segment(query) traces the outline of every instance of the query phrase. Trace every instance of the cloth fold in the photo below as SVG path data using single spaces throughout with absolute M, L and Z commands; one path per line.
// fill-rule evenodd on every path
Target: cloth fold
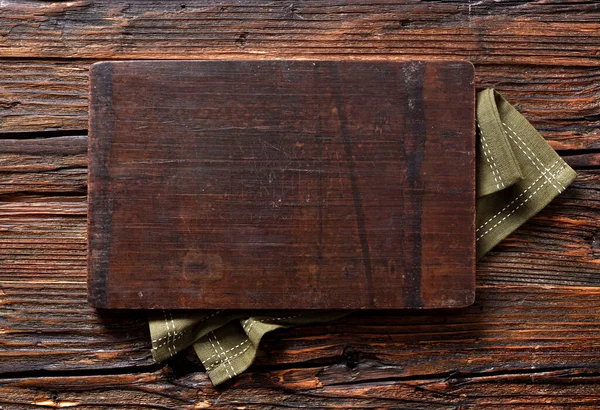
M 573 181 L 577 175 L 558 155 L 528 121 L 495 90 L 489 89 L 477 93 L 477 164 L 476 243 L 478 259 L 544 207 Z M 203 364 L 212 382 L 217 385 L 236 376 L 247 369 L 253 362 L 263 336 L 272 331 L 281 328 L 335 320 L 353 311 L 270 311 L 186 310 L 177 311 L 157 310 L 148 312 L 153 357 L 156 362 L 161 362 L 192 345 Z
M 478 157 L 476 166 L 477 172 L 476 236 L 477 254 L 478 260 L 516 229 L 542 209 L 574 180 L 576 174 L 559 156 L 527 120 L 495 90 L 487 89 L 477 94 Z

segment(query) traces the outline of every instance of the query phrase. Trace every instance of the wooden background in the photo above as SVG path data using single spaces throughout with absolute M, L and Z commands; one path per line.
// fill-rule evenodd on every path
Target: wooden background
M 237 1 L 176 2 L 138 1 L 121 5 L 108 1 L 39 2 L 6 0 L 0 6 L 0 407 L 8 409 L 72 406 L 76 408 L 224 408 L 333 407 L 468 408 L 485 406 L 512 409 L 534 404 L 541 408 L 600 407 L 600 84 L 600 3 L 595 1 L 360 1 L 279 2 Z M 478 266 L 476 305 L 460 312 L 411 313 L 397 312 L 355 314 L 331 324 L 282 331 L 266 338 L 262 353 L 251 371 L 215 390 L 190 351 L 164 364 L 152 364 L 147 326 L 143 316 L 129 313 L 100 314 L 87 306 L 85 278 L 87 69 L 92 62 L 109 59 L 272 58 L 368 59 L 465 57 L 475 64 L 477 87 L 495 87 L 522 112 L 580 174 L 571 187 L 548 207 L 488 255 Z

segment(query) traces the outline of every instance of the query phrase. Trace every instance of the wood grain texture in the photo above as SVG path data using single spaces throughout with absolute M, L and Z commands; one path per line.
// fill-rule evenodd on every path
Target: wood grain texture
M 0 144 L 0 195 L 13 194 L 44 194 L 87 195 L 87 136 L 83 136 L 61 137 L 46 139 L 3 140 Z
M 530 120 L 555 149 L 567 150 L 591 148 L 600 148 L 600 89 L 597 85 L 600 80 L 600 67 L 525 66 L 513 64 L 501 65 L 476 64 L 475 83 L 478 89 L 493 87 L 497 89 Z M 90 63 L 83 61 L 49 61 L 5 60 L 0 62 L 0 132 L 6 133 L 57 130 L 87 130 L 87 115 L 88 71 Z
M 364 1 L 360 3 L 306 2 L 201 2 L 98 2 L 41 2 L 10 0 L 0 6 L 0 138 L 40 136 L 21 133 L 60 129 L 85 131 L 87 127 L 87 70 L 90 62 L 111 58 L 298 58 L 351 59 L 442 58 L 463 56 L 476 64 L 476 87 L 495 87 L 535 125 L 554 148 L 575 151 L 568 161 L 579 169 L 579 176 L 570 189 L 478 263 L 478 300 L 468 315 L 452 321 L 437 312 L 410 319 L 390 311 L 387 315 L 356 314 L 333 325 L 299 328 L 269 336 L 253 371 L 221 389 L 213 390 L 201 367 L 188 363 L 193 354 L 176 357 L 163 367 L 150 368 L 149 343 L 145 321 L 125 313 L 103 315 L 87 307 L 85 287 L 85 171 L 70 158 L 24 151 L 23 162 L 33 170 L 18 169 L 18 145 L 26 140 L 15 141 L 0 176 L 0 372 L 0 406 L 13 410 L 68 405 L 78 408 L 196 408 L 209 407 L 258 409 L 287 407 L 430 408 L 598 408 L 598 302 L 595 293 L 600 285 L 598 206 L 600 179 L 596 149 L 600 148 L 598 24 L 600 12 L 596 1 Z M 37 175 L 33 165 L 49 167 Z M 447 369 L 446 373 L 429 373 L 434 369 Z
M 600 341 L 597 326 L 599 319 L 600 287 L 589 288 L 540 286 L 481 286 L 476 305 L 460 312 L 412 313 L 400 316 L 397 312 L 359 313 L 332 324 L 278 331 L 277 337 L 268 336 L 262 355 L 249 371 L 220 388 L 213 387 L 200 367 L 176 358 L 160 371 L 145 370 L 114 375 L 52 375 L 42 378 L 27 376 L 0 379 L 0 405 L 16 410 L 30 405 L 83 408 L 107 407 L 191 408 L 231 408 L 237 406 L 249 408 L 349 408 L 476 408 L 484 406 L 518 408 L 537 405 L 543 408 L 578 406 L 597 407 L 600 403 L 597 351 Z
M 474 299 L 475 249 L 475 149 L 473 66 L 467 62 L 424 62 L 182 61 L 98 63 L 91 70 L 88 266 L 90 303 L 101 308 L 297 309 L 414 308 L 464 307 Z
M 179 2 L 137 1 L 117 5 L 111 0 L 46 3 L 32 3 L 22 0 L 9 2 L 0 10 L 0 54 L 7 57 L 119 59 L 149 59 L 153 58 L 188 59 L 192 57 L 253 56 L 257 58 L 287 57 L 362 58 L 374 55 L 414 58 L 463 58 L 479 63 L 539 65 L 541 60 L 545 64 L 569 66 L 597 66 L 600 37 L 600 13 L 595 2 L 583 1 L 564 2 L 510 1 L 487 2 L 435 1 L 372 1 L 343 3 L 333 0 L 319 2 L 301 1 L 294 2 L 196 1 Z
M 27 196 L 1 196 L 0 204 L 0 373 L 45 370 L 116 368 L 151 364 L 148 326 L 144 315 L 133 315 L 116 312 L 102 313 L 89 308 L 86 298 L 86 196 L 60 196 L 27 194 Z
M 136 1 L 121 5 L 110 1 L 39 3 L 18 0 L 5 4 L 0 10 L 0 56 L 14 58 L 34 58 L 42 60 L 0 61 L 0 131 L 11 132 L 87 128 L 85 98 L 87 91 L 85 76 L 88 62 L 68 60 L 76 58 L 93 60 L 143 58 L 263 59 L 268 58 L 332 59 L 465 58 L 476 64 L 477 87 L 495 86 L 530 119 L 555 148 L 572 149 L 594 147 L 600 132 L 598 76 L 600 34 L 600 12 L 594 1 L 483 1 L 479 2 L 443 1 L 414 2 L 370 1 L 347 4 L 332 2 L 210 2 L 167 3 L 158 1 Z
M 478 263 L 478 302 L 460 315 L 449 313 L 418 314 L 376 313 L 353 316 L 334 325 L 301 328 L 268 338 L 258 362 L 257 378 L 274 366 L 286 366 L 286 382 L 303 372 L 306 363 L 355 362 L 357 367 L 373 353 L 387 360 L 384 368 L 393 373 L 405 364 L 404 352 L 410 339 L 413 353 L 422 349 L 423 341 L 444 340 L 445 335 L 467 333 L 465 340 L 447 339 L 445 350 L 459 352 L 467 348 L 469 355 L 460 359 L 467 363 L 473 354 L 488 357 L 491 348 L 499 355 L 523 349 L 513 364 L 527 375 L 533 360 L 538 360 L 541 340 L 553 341 L 552 348 L 544 358 L 543 367 L 560 366 L 566 372 L 588 372 L 594 370 L 597 348 L 595 325 L 598 321 L 595 291 L 600 287 L 598 234 L 600 226 L 598 217 L 600 170 L 580 170 L 578 178 L 565 193 Z M 62 371 L 131 368 L 145 368 L 152 364 L 147 326 L 143 317 L 125 312 L 105 314 L 89 308 L 86 302 L 86 199 L 80 187 L 85 185 L 85 166 L 82 137 L 2 141 L 8 152 L 0 152 L 0 164 L 29 162 L 33 149 L 41 151 L 32 172 L 23 172 L 26 167 L 9 170 L 5 168 L 3 186 L 8 186 L 14 177 L 23 176 L 0 197 L 0 285 L 0 373 L 20 374 L 31 371 Z M 72 152 L 81 157 L 82 167 L 75 177 L 55 189 L 62 194 L 46 193 L 46 181 L 34 171 L 46 162 L 59 169 L 73 164 Z M 483 370 L 491 372 L 503 363 L 501 356 L 493 356 L 484 362 Z M 489 329 L 498 339 L 471 333 L 475 328 Z M 495 386 L 510 375 L 511 369 L 498 370 Z M 452 356 L 437 350 L 432 352 L 441 362 Z M 434 358 L 421 356 L 420 366 Z M 48 182 L 58 182 L 51 174 L 46 174 Z M 576 349 L 571 353 L 559 354 L 565 349 Z M 24 144 L 18 155 L 17 144 Z M 565 337 L 573 342 L 564 344 Z M 173 361 L 172 366 L 184 366 Z
M 78 62 L 56 60 L 52 61 L 20 61 L 0 60 L 0 133 L 63 130 L 81 130 L 84 135 L 87 128 L 87 106 L 89 64 Z

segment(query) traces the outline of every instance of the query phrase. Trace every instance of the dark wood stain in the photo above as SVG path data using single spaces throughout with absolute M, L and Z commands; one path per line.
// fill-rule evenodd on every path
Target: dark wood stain
M 92 70 L 92 86 L 110 101 L 91 100 L 91 116 L 104 127 L 90 127 L 90 234 L 89 249 L 90 300 L 93 306 L 119 308 L 267 308 L 415 308 L 464 306 L 473 296 L 474 257 L 472 236 L 475 200 L 473 163 L 474 137 L 472 108 L 434 125 L 445 133 L 430 135 L 427 128 L 449 103 L 473 108 L 473 67 L 467 62 L 201 61 L 149 62 L 104 63 Z M 430 243 L 456 242 L 451 254 L 440 246 L 440 252 L 447 256 L 442 267 L 420 257 L 424 237 Z M 422 89 L 436 83 L 449 71 L 469 79 L 438 95 L 432 86 L 426 101 Z M 458 230 L 438 219 L 435 226 L 422 224 L 423 213 L 452 216 Z M 447 154 L 442 136 L 454 131 L 461 148 Z M 423 266 L 436 271 L 436 283 L 420 283 Z M 110 66 L 113 73 L 110 88 L 100 74 Z M 425 302 L 420 298 L 423 287 L 436 289 Z M 424 207 L 423 197 L 438 199 Z
M 89 125 L 90 133 L 103 136 L 103 139 L 88 139 L 88 151 L 90 167 L 94 168 L 96 172 L 88 174 L 88 189 L 96 192 L 95 201 L 88 201 L 88 239 L 89 245 L 88 272 L 106 272 L 110 271 L 111 237 L 111 223 L 113 207 L 112 191 L 108 185 L 110 171 L 108 167 L 111 147 L 110 143 L 113 132 L 114 114 L 112 107 L 113 64 L 97 64 L 91 70 L 90 75 L 95 81 L 90 84 L 90 105 L 96 108 L 89 116 Z M 90 303 L 102 306 L 106 304 L 108 283 L 107 285 L 108 275 L 102 274 L 98 275 L 90 274 L 88 278 L 88 294 Z
M 424 85 L 424 75 L 425 63 L 416 61 L 408 63 L 403 67 L 406 96 L 405 101 L 404 131 L 403 145 L 407 168 L 407 184 L 413 190 L 421 190 L 425 189 L 424 183 L 421 177 L 421 166 L 425 152 L 425 143 L 427 135 L 427 124 L 424 117 L 424 107 L 422 89 Z M 403 257 L 405 278 L 403 291 L 404 302 L 407 306 L 422 307 L 423 303 L 421 299 L 421 269 L 422 265 L 421 248 L 422 239 L 421 235 L 422 195 L 411 195 L 403 200 L 405 215 L 412 215 L 405 219 L 404 230 Z
M 334 120 L 338 123 L 341 133 L 340 137 L 342 141 L 346 160 L 349 172 L 348 176 L 350 181 L 351 187 L 357 227 L 357 232 L 361 247 L 362 257 L 365 275 L 368 307 L 375 307 L 371 259 L 364 214 L 362 199 L 353 157 L 353 144 L 351 134 L 347 128 L 348 119 L 345 111 L 344 102 L 341 97 L 343 96 L 343 92 L 339 89 L 340 79 L 338 71 L 334 71 L 333 79 L 338 88 L 332 93 L 335 100 L 335 106 L 337 115 Z
M 318 182 L 317 187 L 318 209 L 318 238 L 317 261 L 317 265 L 318 267 L 314 283 L 317 287 L 320 282 L 322 274 L 324 257 L 323 252 L 323 236 L 324 232 L 323 227 L 323 210 L 324 206 L 322 168 L 323 170 L 323 145 L 322 141 L 323 129 L 323 119 L 320 112 L 317 116 L 318 120 L 316 128 L 316 136 L 318 147 L 318 156 L 319 160 L 318 167 Z M 316 64 L 313 69 L 313 78 L 319 77 Z M 317 107 L 319 102 L 314 102 Z

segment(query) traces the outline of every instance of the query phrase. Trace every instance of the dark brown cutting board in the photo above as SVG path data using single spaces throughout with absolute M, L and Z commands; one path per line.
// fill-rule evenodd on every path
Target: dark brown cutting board
M 471 304 L 474 298 L 475 256 L 475 152 L 473 67 L 469 62 L 281 61 L 124 61 L 93 64 L 91 71 L 89 151 L 89 302 L 103 308 L 301 309 L 328 308 L 433 308 L 459 307 Z

